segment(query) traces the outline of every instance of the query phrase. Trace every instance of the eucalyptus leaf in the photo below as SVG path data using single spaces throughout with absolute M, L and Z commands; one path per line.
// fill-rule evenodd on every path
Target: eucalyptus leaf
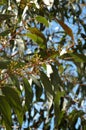
M 2 90 L 3 93 L 6 97 L 6 99 L 12 109 L 14 109 L 15 113 L 17 114 L 19 123 L 22 124 L 23 116 L 22 118 L 23 115 L 22 114 L 23 110 L 22 112 L 22 106 L 20 100 L 20 96 L 17 90 L 15 89 L 17 88 L 14 88 L 6 86 L 7 87 L 3 87 Z
M 23 78 L 24 87 L 25 91 L 25 104 L 27 107 L 27 109 L 30 108 L 32 102 L 33 94 L 32 89 L 27 79 L 25 78 Z
M 30 33 L 26 34 L 27 36 L 37 43 L 38 43 L 38 44 L 42 49 L 46 49 L 47 43 L 46 44 L 47 41 L 43 33 L 38 29 L 34 27 L 28 27 L 28 29 Z
M 12 129 L 11 126 L 12 122 L 11 117 L 11 108 L 7 101 L 6 97 L 2 95 L 0 95 L 0 111 L 2 114 L 6 125 L 6 129 L 12 130 L 10 129 Z
M 53 94 L 52 85 L 50 81 L 49 80 L 49 79 L 44 72 L 41 71 L 40 74 L 41 72 L 40 77 L 40 78 L 44 87 L 46 91 L 50 93 L 52 95 Z
M 46 18 L 41 16 L 37 16 L 36 19 L 38 22 L 42 23 L 47 27 L 49 27 L 49 24 Z
M 17 87 L 18 90 L 20 90 L 20 86 L 18 77 L 16 75 L 10 74 L 10 78 L 12 79 L 13 85 Z
M 60 20 L 56 18 L 55 19 L 61 26 L 65 31 L 71 38 L 74 43 L 74 38 L 73 34 L 72 29 L 61 20 Z

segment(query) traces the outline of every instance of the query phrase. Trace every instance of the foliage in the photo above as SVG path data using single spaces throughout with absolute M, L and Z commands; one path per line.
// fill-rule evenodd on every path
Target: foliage
M 84 12 L 86 5 L 85 0 L 74 0 L 70 1 L 66 0 L 65 1 L 57 0 L 52 1 L 52 0 L 46 2 L 45 0 L 1 0 L 0 3 L 0 127 L 4 129 L 5 128 L 10 130 L 15 128 L 18 129 L 30 129 L 28 130 L 36 129 L 53 130 L 51 129 L 62 130 L 77 130 L 81 129 L 85 130 L 86 126 L 86 121 L 85 114 L 86 116 L 85 105 L 86 101 L 85 97 L 86 91 L 86 32 L 86 23 L 85 21 L 86 17 L 83 12 Z

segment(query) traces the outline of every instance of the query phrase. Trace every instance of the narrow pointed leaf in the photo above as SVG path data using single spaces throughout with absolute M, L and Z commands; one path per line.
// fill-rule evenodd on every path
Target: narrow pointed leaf
M 7 87 L 3 87 L 2 90 L 3 93 L 6 97 L 6 99 L 11 107 L 11 109 L 12 107 L 17 115 L 19 123 L 22 124 L 23 119 L 22 110 L 22 105 L 21 104 L 19 95 L 17 90 L 14 88 L 6 86 Z
M 19 81 L 16 75 L 11 74 L 10 76 L 14 85 L 15 86 L 19 89 L 17 90 L 20 90 L 20 86 Z
M 41 72 L 40 78 L 46 91 L 50 93 L 51 94 L 53 94 L 52 86 L 50 81 L 49 80 L 49 79 L 44 72 L 41 71 L 40 74 Z
M 9 103 L 19 110 L 21 110 L 21 104 L 19 95 L 15 88 L 10 87 L 6 86 L 7 87 L 3 87 L 2 90 L 3 94 L 6 96 Z
M 39 45 L 40 48 L 45 49 L 46 48 L 46 44 L 45 46 L 43 39 L 35 34 L 30 33 L 29 32 L 27 36 Z
M 50 76 L 51 80 L 52 85 L 53 83 L 54 89 L 55 91 L 59 90 L 62 85 L 63 85 L 61 80 L 59 76 L 58 69 L 56 68 L 57 67 L 52 65 L 53 74 L 52 72 Z
M 36 28 L 34 27 L 30 28 L 32 27 L 28 27 L 28 29 L 30 32 L 31 33 L 27 34 L 27 36 L 37 43 L 38 43 L 39 46 L 44 49 L 46 48 L 46 39 L 42 32 Z
M 70 27 L 67 26 L 63 21 L 56 18 L 55 19 L 61 26 L 70 37 L 71 37 L 72 41 L 74 41 L 74 38 L 73 33 Z
M 70 55 L 74 60 L 76 62 L 81 62 L 86 63 L 86 56 L 82 54 L 75 53 L 71 53 Z
M 36 19 L 38 22 L 42 23 L 47 27 L 49 27 L 49 24 L 46 18 L 41 16 L 37 16 Z
M 25 92 L 25 103 L 27 107 L 27 110 L 29 108 L 32 102 L 32 101 L 33 96 L 32 89 L 27 79 L 25 77 L 23 80 Z
M 11 119 L 11 109 L 7 101 L 5 96 L 0 95 L 0 111 L 2 114 L 6 125 L 6 129 L 12 130 L 11 129 L 11 122 L 12 124 Z
M 36 77 L 33 75 L 30 76 L 33 82 L 39 87 L 41 87 L 41 85 L 40 81 L 38 81 Z
M 74 62 L 79 62 L 82 63 L 80 62 L 86 63 L 86 56 L 84 54 L 72 53 L 69 53 L 65 54 L 59 57 L 65 60 L 76 61 Z

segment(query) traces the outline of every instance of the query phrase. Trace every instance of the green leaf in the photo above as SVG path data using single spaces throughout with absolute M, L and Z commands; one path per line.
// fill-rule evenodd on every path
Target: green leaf
M 18 117 L 18 119 L 20 123 L 21 124 L 22 124 L 23 116 L 22 109 L 22 105 L 21 104 L 19 95 L 17 89 L 15 88 L 10 87 L 6 86 L 7 87 L 3 87 L 2 90 L 3 93 L 6 97 L 6 99 L 11 107 L 12 107 L 12 110 L 13 108 L 16 113 Z
M 39 45 L 40 48 L 45 49 L 46 47 L 42 38 L 36 35 L 37 34 L 28 33 L 27 36 Z
M 55 93 L 54 101 L 54 105 L 55 115 L 55 123 L 57 127 L 60 123 L 64 114 L 65 113 L 60 110 L 61 97 L 65 96 L 64 95 L 64 92 L 58 91 Z
M 43 89 L 39 80 L 33 75 L 30 76 L 30 77 L 35 85 L 36 91 L 36 96 L 37 100 L 40 100 L 40 96 L 42 95 Z
M 64 86 L 63 85 L 61 80 L 59 76 L 58 69 L 56 68 L 57 67 L 52 65 L 53 74 L 52 72 L 50 76 L 51 80 L 52 85 L 53 83 L 54 89 L 55 91 L 60 90 L 62 89 L 60 87 Z
M 49 24 L 46 18 L 41 16 L 37 16 L 36 19 L 39 23 L 43 23 L 46 27 L 49 27 Z
M 39 43 L 37 44 L 41 47 L 39 48 L 46 49 L 46 45 L 47 47 L 46 42 L 47 42 L 45 37 L 41 31 L 34 27 L 30 28 L 29 26 L 28 29 L 31 33 L 29 33 L 26 35 L 34 41 L 34 42 Z
M 36 77 L 33 75 L 30 76 L 30 77 L 35 84 L 39 87 L 41 87 L 41 85 L 40 81 L 38 81 Z
M 10 76 L 15 87 L 16 86 L 17 87 L 20 92 L 20 86 L 19 81 L 16 75 L 10 74 Z
M 41 101 L 41 96 L 43 93 L 43 88 L 41 87 L 37 87 L 39 86 L 35 85 L 36 93 L 36 101 Z M 42 99 L 42 101 L 43 101 L 43 100 Z
M 40 74 L 41 72 L 40 77 L 40 78 L 44 87 L 47 93 L 48 92 L 51 94 L 53 94 L 52 86 L 50 81 L 49 80 L 49 79 L 44 72 L 41 71 Z
M 10 87 L 6 86 L 6 87 L 1 88 L 3 93 L 7 98 L 7 100 L 9 103 L 10 104 L 13 106 L 15 107 L 13 108 L 18 108 L 16 109 L 21 110 L 21 104 L 19 95 L 17 89 L 15 88 Z
M 80 62 L 86 63 L 86 56 L 82 54 L 75 53 L 71 53 L 70 55 L 73 59 L 75 62 L 79 62 L 82 63 Z
M 11 109 L 7 101 L 5 96 L 0 95 L 0 111 L 2 114 L 5 122 L 6 128 L 7 129 L 11 130 L 12 129 L 11 126 L 12 121 L 11 120 Z
M 65 54 L 59 57 L 65 60 L 75 61 L 76 62 L 81 62 L 79 63 L 83 62 L 81 63 L 86 63 L 86 56 L 84 54 L 73 53 L 69 53 Z
M 77 109 L 74 110 L 70 113 L 68 117 L 70 122 L 71 126 L 75 126 L 75 125 L 77 121 L 78 117 L 83 117 L 85 113 L 81 110 L 75 110 Z M 72 119 L 72 123 L 71 121 Z
M 25 78 L 23 78 L 24 87 L 25 91 L 25 104 L 28 110 L 28 108 L 29 108 L 32 102 L 33 94 L 32 89 L 27 79 Z
M 63 21 L 56 18 L 55 19 L 61 26 L 65 31 L 71 38 L 74 43 L 74 38 L 73 33 L 70 27 L 67 26 Z

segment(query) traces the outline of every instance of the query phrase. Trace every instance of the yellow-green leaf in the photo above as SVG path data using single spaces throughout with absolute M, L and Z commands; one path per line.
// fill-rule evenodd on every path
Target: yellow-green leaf
M 37 16 L 36 19 L 39 23 L 43 23 L 46 27 L 49 27 L 49 24 L 46 18 L 41 16 Z
M 74 53 L 69 55 L 73 58 L 73 60 L 76 62 L 81 62 L 86 63 L 86 56 L 82 54 Z
M 42 32 L 38 29 L 34 27 L 28 27 L 28 29 L 31 33 L 36 35 L 42 38 L 45 44 L 46 44 L 46 39 Z
M 45 49 L 46 49 L 46 40 L 45 36 L 41 33 L 41 31 L 34 27 L 30 28 L 29 26 L 28 30 L 32 33 L 28 33 L 27 36 L 30 38 L 40 46 L 40 48 Z

